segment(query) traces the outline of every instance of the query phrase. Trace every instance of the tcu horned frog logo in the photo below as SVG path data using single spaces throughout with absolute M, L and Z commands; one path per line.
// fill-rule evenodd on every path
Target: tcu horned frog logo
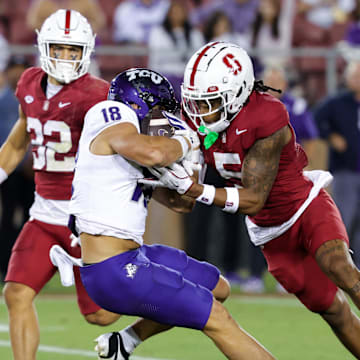
M 227 67 L 231 69 L 235 76 L 242 71 L 242 67 L 240 63 L 235 57 L 233 54 L 229 53 L 223 57 L 223 61 Z

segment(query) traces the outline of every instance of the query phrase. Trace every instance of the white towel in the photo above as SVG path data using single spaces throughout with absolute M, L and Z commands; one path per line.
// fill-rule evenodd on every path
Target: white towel
M 58 245 L 53 245 L 51 248 L 49 253 L 50 259 L 54 266 L 57 266 L 59 270 L 62 285 L 66 287 L 72 286 L 75 282 L 74 280 L 73 265 L 82 267 L 82 260 L 79 258 L 75 258 L 68 254 L 63 248 Z
M 304 175 L 310 179 L 314 184 L 308 196 L 308 197 L 300 207 L 290 219 L 282 224 L 277 226 L 263 227 L 257 225 L 253 222 L 247 216 L 245 220 L 250 238 L 256 247 L 264 244 L 278 237 L 284 233 L 293 225 L 306 209 L 310 204 L 314 198 L 318 195 L 321 189 L 327 186 L 332 182 L 333 176 L 329 172 L 320 170 L 314 170 L 312 171 L 304 171 Z

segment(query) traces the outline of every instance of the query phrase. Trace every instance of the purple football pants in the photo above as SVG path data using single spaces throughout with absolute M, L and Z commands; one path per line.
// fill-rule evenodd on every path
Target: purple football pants
M 102 262 L 82 267 L 80 270 L 82 281 L 90 297 L 101 307 L 114 313 L 144 317 L 162 323 L 177 326 L 199 329 L 203 329 L 209 317 L 213 301 L 212 291 L 218 283 L 220 272 L 216 267 L 208 263 L 198 261 L 190 257 L 183 251 L 171 247 L 160 245 L 144 245 L 138 249 L 126 252 L 108 259 Z

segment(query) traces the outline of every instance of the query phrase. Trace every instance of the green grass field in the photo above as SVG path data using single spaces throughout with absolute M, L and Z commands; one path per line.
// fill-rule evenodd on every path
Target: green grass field
M 239 323 L 267 347 L 278 359 L 295 360 L 305 359 L 310 360 L 342 360 L 353 359 L 341 345 L 320 317 L 307 311 L 295 298 L 288 296 L 255 296 L 233 295 L 225 304 Z M 53 293 L 59 290 L 56 278 L 36 301 L 41 329 L 41 345 L 37 360 L 45 360 L 96 359 L 92 341 L 95 337 L 104 332 L 117 330 L 132 322 L 133 318 L 123 317 L 115 325 L 105 328 L 101 328 L 86 323 L 83 319 L 78 310 L 75 297 L 68 294 L 57 295 Z M 136 360 L 215 360 L 224 358 L 212 343 L 201 332 L 197 331 L 178 328 L 157 336 L 140 345 L 131 359 Z M 2 298 L 0 298 L 0 360 L 12 359 L 7 328 L 7 312 Z M 64 292 L 74 292 L 71 287 Z

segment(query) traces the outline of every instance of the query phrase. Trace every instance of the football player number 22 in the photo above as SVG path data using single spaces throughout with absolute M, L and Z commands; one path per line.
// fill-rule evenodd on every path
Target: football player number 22
M 33 169 L 50 171 L 67 172 L 73 171 L 75 164 L 75 156 L 68 157 L 64 157 L 63 160 L 59 160 L 55 159 L 55 154 L 66 154 L 72 149 L 71 129 L 66 123 L 62 121 L 49 120 L 43 125 L 38 118 L 27 117 L 27 130 L 29 133 L 32 129 L 35 134 L 35 138 L 31 140 L 32 145 L 37 146 L 37 154 L 33 151 Z M 44 136 L 51 136 L 54 132 L 58 133 L 60 137 L 59 142 L 52 141 L 48 141 L 45 147 L 44 140 Z

